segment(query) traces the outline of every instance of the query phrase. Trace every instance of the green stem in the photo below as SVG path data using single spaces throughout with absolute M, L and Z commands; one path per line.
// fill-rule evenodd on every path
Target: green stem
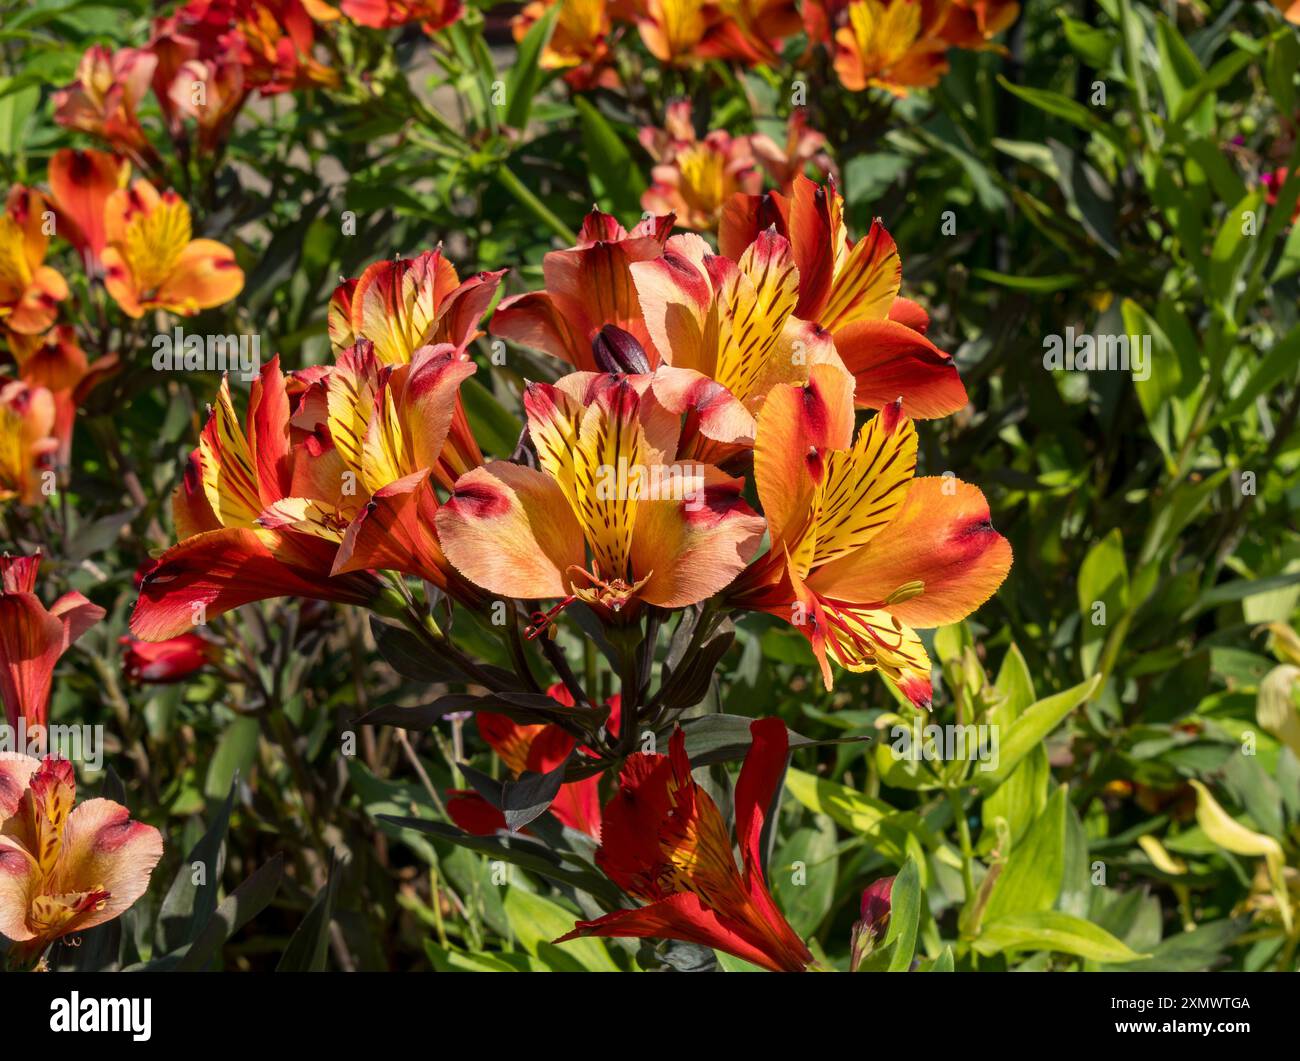
M 567 244 L 572 245 L 577 243 L 577 235 L 569 228 L 503 163 L 496 168 L 496 176 L 501 185 L 511 194 L 542 223 Z

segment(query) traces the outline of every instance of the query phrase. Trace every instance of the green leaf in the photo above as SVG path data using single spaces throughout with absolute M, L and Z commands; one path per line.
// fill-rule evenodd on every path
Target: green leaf
M 837 873 L 837 843 L 834 823 L 828 816 L 816 815 L 812 826 L 799 828 L 780 845 L 769 868 L 768 876 L 781 908 L 792 926 L 801 937 L 812 936 L 830 911 L 834 901 Z
M 340 875 L 332 859 L 326 884 L 318 893 L 306 916 L 290 938 L 277 966 L 276 972 L 325 972 L 329 937 L 329 930 L 333 915 L 334 903 Z
M 1016 844 L 1003 870 L 994 885 L 984 912 L 984 921 L 995 921 L 1014 914 L 1038 912 L 1052 907 L 1061 888 L 1065 855 L 1065 809 L 1067 790 L 1065 786 L 1059 786 L 1020 843 Z
M 241 928 L 272 902 L 283 876 L 283 854 L 276 854 L 236 888 L 220 905 L 191 945 L 184 949 L 176 971 L 197 971 L 203 969 L 216 955 L 223 944 Z
M 1047 950 L 1074 955 L 1089 960 L 1114 964 L 1134 961 L 1148 956 L 1136 952 L 1107 932 L 1091 922 L 1057 911 L 1048 911 L 1011 915 L 994 922 L 986 922 L 980 935 L 972 944 L 975 951 L 983 955 L 1030 950 Z
M 642 174 L 627 146 L 593 104 L 583 96 L 575 96 L 574 101 L 580 117 L 592 191 L 598 203 L 609 206 L 612 211 L 621 215 L 639 215 L 641 211 L 640 201 L 646 185 Z
M 991 792 L 1006 779 L 1025 756 L 1045 739 L 1069 713 L 1092 696 L 1101 680 L 1100 675 L 1094 675 L 1085 682 L 1035 703 L 1010 725 L 1000 742 L 998 768 L 986 773 L 977 771 L 971 778 L 982 791 Z
M 1090 548 L 1081 566 L 1077 582 L 1077 589 L 1082 637 L 1080 660 L 1085 678 L 1094 673 L 1107 635 L 1129 608 L 1129 581 L 1121 531 L 1116 528 Z
M 574 971 L 618 972 L 619 968 L 600 939 L 593 937 L 575 939 L 557 945 L 551 942 L 573 930 L 577 917 L 554 902 L 516 886 L 510 886 L 503 901 L 511 929 L 525 951 L 544 960 L 555 969 L 567 968 Z
M 195 940 L 217 908 L 218 890 L 225 862 L 225 840 L 237 785 L 232 781 L 226 798 L 217 811 L 208 829 L 182 863 L 164 899 L 159 913 L 156 946 L 163 953 L 174 951 Z
M 540 57 L 550 39 L 560 7 L 558 3 L 549 8 L 530 28 L 520 43 L 506 82 L 507 103 L 504 123 L 516 129 L 523 129 L 527 124 L 533 101 L 539 89 L 544 73 L 540 66 Z

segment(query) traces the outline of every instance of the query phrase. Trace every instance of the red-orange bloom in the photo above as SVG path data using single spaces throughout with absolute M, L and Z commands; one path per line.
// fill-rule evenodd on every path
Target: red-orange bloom
M 0 216 L 0 331 L 31 335 L 43 333 L 52 325 L 57 314 L 59 302 L 68 297 L 68 287 L 62 275 L 44 263 L 51 229 L 49 211 L 40 193 L 22 186 L 14 186 L 8 194 L 4 211 Z
M 642 206 L 646 211 L 659 214 L 675 214 L 680 224 L 688 228 L 710 231 L 716 227 L 723 207 L 728 198 L 737 193 L 755 194 L 762 188 L 762 176 L 757 168 L 749 137 L 733 137 L 724 130 L 712 130 L 701 139 L 696 136 L 692 123 L 690 102 L 682 100 L 669 104 L 664 128 L 644 127 L 640 133 L 640 141 L 656 163 L 651 172 L 652 183 L 642 195 Z
M 850 0 L 847 9 L 847 22 L 835 32 L 834 68 L 843 85 L 851 91 L 861 91 L 869 87 L 877 87 L 903 98 L 913 88 L 934 86 L 948 67 L 945 55 L 949 43 L 940 36 L 947 14 L 948 0 Z
M 125 48 L 114 52 L 102 45 L 93 45 L 84 55 L 77 69 L 75 82 L 55 93 L 56 119 L 61 125 L 94 135 L 147 170 L 160 163 L 157 154 L 139 121 L 137 110 L 149 89 L 158 59 L 148 50 Z
M 576 89 L 587 89 L 597 86 L 618 88 L 619 77 L 611 66 L 611 55 L 608 40 L 611 30 L 610 6 L 606 0 L 532 0 L 512 21 L 512 32 L 517 42 L 522 42 L 531 28 L 556 3 L 559 7 L 553 30 L 540 58 L 540 67 L 550 70 L 564 70 L 564 80 Z
M 225 379 L 197 449 L 191 454 L 182 482 L 173 495 L 173 517 L 181 541 L 170 548 L 141 580 L 140 595 L 130 621 L 135 636 L 154 642 L 175 637 L 235 607 L 279 596 L 296 596 L 364 605 L 373 600 L 381 587 L 371 576 L 359 573 L 332 576 L 338 544 L 306 531 L 265 527 L 260 518 L 272 505 L 294 495 L 301 451 L 290 448 L 291 408 L 277 358 L 265 365 L 251 387 L 246 428 L 241 429 Z
M 787 124 L 785 144 L 780 144 L 765 134 L 756 134 L 750 138 L 751 150 L 769 177 L 782 193 L 788 195 L 792 193 L 795 177 L 806 174 L 810 166 L 818 172 L 820 180 L 833 179 L 837 172 L 834 162 L 825 150 L 826 136 L 808 126 L 806 112 L 802 107 L 791 111 Z
M 419 21 L 424 31 L 431 34 L 454 23 L 463 15 L 464 7 L 461 0 L 343 0 L 339 7 L 342 13 L 357 24 L 378 29 L 387 29 Z
M 28 728 L 46 723 L 53 670 L 58 660 L 77 639 L 104 616 L 105 612 L 77 592 L 66 593 L 47 609 L 35 592 L 40 556 L 14 557 L 4 554 L 0 559 L 0 698 L 3 702 L 7 724 L 15 728 L 22 718 Z
M 796 626 L 810 641 L 828 689 L 832 686 L 831 658 L 850 671 L 880 670 L 919 707 L 931 701 L 930 662 L 914 627 L 936 627 L 961 620 L 991 596 L 1011 568 L 1011 546 L 992 527 L 987 503 L 978 488 L 948 477 L 915 478 L 917 431 L 897 402 L 885 407 L 853 437 L 852 379 L 832 365 L 814 365 L 804 386 L 778 384 L 769 394 L 759 415 L 754 460 L 755 481 L 772 540 L 769 552 L 741 576 L 728 595 L 732 603 L 773 614 Z
M 48 175 L 53 206 L 56 212 L 60 234 L 80 252 L 89 273 L 99 269 L 101 257 L 107 243 L 106 224 L 109 198 L 118 190 L 126 187 L 130 172 L 130 163 L 111 154 L 93 150 L 65 149 L 56 152 L 50 161 Z
M 108 245 L 102 253 L 106 289 L 127 315 L 138 319 L 151 309 L 163 309 L 187 316 L 232 300 L 243 288 L 244 276 L 230 248 L 212 239 L 192 239 L 190 207 L 171 189 L 160 195 L 152 185 L 140 179 L 127 188 L 120 188 L 107 199 L 105 228 Z
M 772 971 L 803 972 L 813 956 L 776 906 L 763 877 L 761 832 L 785 768 L 789 740 L 782 720 L 768 717 L 751 724 L 752 741 L 735 789 L 735 834 L 741 853 L 741 867 L 737 867 L 728 830 L 716 804 L 693 779 L 681 728 L 672 735 L 668 755 L 637 753 L 628 758 L 621 773 L 619 793 L 605 806 L 597 864 L 620 888 L 647 905 L 611 912 L 593 921 L 579 921 L 574 930 L 555 942 L 586 936 L 676 939 L 718 949 Z
M 560 358 L 583 372 L 599 369 L 591 344 L 605 325 L 612 324 L 631 335 L 641 344 L 653 367 L 661 360 L 647 332 L 630 271 L 632 264 L 660 257 L 673 225 L 673 216 L 645 218 L 629 232 L 612 216 L 595 210 L 586 217 L 574 248 L 548 252 L 543 259 L 544 290 L 504 298 L 492 316 L 491 333 Z
M 550 773 L 569 757 L 577 743 L 573 736 L 555 724 L 524 725 L 494 713 L 478 712 L 476 718 L 479 734 L 516 778 L 525 772 Z M 600 836 L 601 814 L 599 795 L 600 773 L 581 780 L 563 784 L 549 809 L 562 824 L 596 838 Z M 476 792 L 456 790 L 446 804 L 448 813 L 460 828 L 475 835 L 491 835 L 506 827 L 504 814 Z M 610 713 L 605 727 L 612 737 L 618 737 L 621 697 L 616 694 L 605 703 Z M 574 707 L 574 697 L 563 684 L 557 683 L 547 689 L 547 695 L 566 706 Z
M 803 176 L 796 176 L 791 198 L 772 191 L 760 196 L 733 196 L 724 210 L 719 239 L 723 255 L 738 257 L 762 231 L 772 225 L 790 240 L 800 284 L 794 316 L 815 323 L 833 334 L 837 353 L 856 380 L 855 401 L 859 407 L 880 409 L 902 395 L 905 415 L 929 419 L 948 415 L 965 406 L 968 398 L 951 356 L 934 345 L 925 335 L 930 318 L 918 304 L 900 296 L 902 266 L 897 246 L 877 218 L 865 237 L 853 243 L 848 237 L 842 198 L 831 183 L 821 187 Z
M 952 46 L 965 49 L 976 50 L 994 47 L 990 42 L 1014 23 L 1020 12 L 1019 4 L 1014 0 L 952 0 L 939 34 Z
M 43 483 L 46 472 L 52 471 L 53 458 L 59 447 L 58 439 L 54 436 L 57 415 L 53 395 L 44 387 L 30 385 L 23 380 L 6 380 L 0 377 L 0 501 L 15 499 L 27 504 L 39 503 L 43 495 Z
M 146 642 L 123 635 L 118 639 L 123 648 L 123 673 L 128 682 L 140 684 L 163 684 L 181 681 L 217 659 L 220 652 L 219 646 L 195 633 L 188 633 L 160 642 Z
M 127 808 L 107 799 L 90 799 L 76 806 L 75 776 L 70 761 L 48 758 L 42 761 L 23 756 L 0 761 L 0 932 L 13 942 L 9 956 L 10 964 L 22 968 L 36 961 L 53 940 L 95 927 L 121 915 L 143 895 L 164 848 L 161 834 L 153 827 L 131 820 Z

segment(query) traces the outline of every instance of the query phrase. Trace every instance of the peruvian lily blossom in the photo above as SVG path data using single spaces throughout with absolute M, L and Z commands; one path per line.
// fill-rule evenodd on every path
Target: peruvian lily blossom
M 60 124 L 95 136 L 146 170 L 159 164 L 158 156 L 139 121 L 137 111 L 149 89 L 158 62 L 157 57 L 145 49 L 123 48 L 114 52 L 102 45 L 95 45 L 86 51 L 77 68 L 75 81 L 55 94 L 56 121 Z
M 595 87 L 618 88 L 619 78 L 612 66 L 612 57 L 608 41 L 611 31 L 611 3 L 603 0 L 532 0 L 512 21 L 512 32 L 517 43 L 522 43 L 530 30 L 555 3 L 559 9 L 551 35 L 541 54 L 539 64 L 542 69 L 564 71 L 564 80 L 573 87 L 582 90 Z
M 475 603 L 480 595 L 446 562 L 433 525 L 439 503 L 435 485 L 450 489 L 458 475 L 481 464 L 481 456 L 469 430 L 459 398 L 459 385 L 475 371 L 475 365 L 448 343 L 417 349 L 409 363 L 381 365 L 371 342 L 363 339 L 340 355 L 336 364 L 306 389 L 293 420 L 294 432 L 308 432 L 296 447 L 292 494 L 269 505 L 256 520 L 262 528 L 311 535 L 337 546 L 332 571 L 336 576 L 367 569 L 397 570 L 426 580 L 462 602 Z
M 16 185 L 9 191 L 4 211 L 0 215 L 0 335 L 6 332 L 28 335 L 43 334 L 53 323 L 58 311 L 58 303 L 68 297 L 68 287 L 62 275 L 44 263 L 49 238 L 45 214 L 47 210 L 44 198 L 38 192 Z
M 804 174 L 810 166 L 819 173 L 822 180 L 835 177 L 837 172 L 835 165 L 826 149 L 826 137 L 809 126 L 804 108 L 794 108 L 788 118 L 784 143 L 780 144 L 766 134 L 755 134 L 751 139 L 751 149 L 768 176 L 783 194 L 790 195 L 796 177 Z
M 728 595 L 733 604 L 773 614 L 795 625 L 810 641 L 828 689 L 832 687 L 831 659 L 849 671 L 879 670 L 919 708 L 931 703 L 930 662 L 915 628 L 937 627 L 961 620 L 991 596 L 1011 568 L 1011 546 L 992 527 L 987 503 L 979 489 L 950 477 L 914 477 L 917 448 L 916 428 L 896 403 L 886 407 L 853 436 L 852 380 L 834 366 L 814 366 L 806 385 L 779 385 L 769 394 L 760 413 L 754 460 L 756 487 L 770 528 L 771 550 L 739 579 Z
M 460 0 L 343 0 L 339 6 L 342 14 L 358 24 L 377 29 L 388 29 L 418 21 L 425 32 L 431 34 L 452 24 L 461 18 L 465 8 Z
M 39 504 L 44 498 L 45 473 L 51 470 L 60 443 L 55 435 L 57 412 L 54 396 L 44 387 L 31 385 L 22 380 L 7 380 L 0 376 L 0 502 L 15 499 L 26 504 Z
M 113 194 L 127 185 L 131 168 L 129 163 L 109 153 L 92 150 L 65 149 L 56 152 L 50 161 L 48 173 L 52 200 L 58 219 L 60 234 L 77 249 L 91 274 L 98 272 L 107 240 L 106 224 L 108 201 Z
M 91 799 L 74 806 L 76 795 L 73 765 L 66 760 L 12 756 L 0 761 L 0 932 L 12 942 L 8 957 L 11 968 L 35 967 L 51 943 L 70 934 L 80 933 L 120 916 L 146 892 L 152 872 L 163 854 L 163 841 L 158 829 L 130 819 L 128 809 L 108 799 Z
M 640 132 L 640 141 L 656 163 L 651 172 L 651 183 L 642 196 L 642 209 L 655 214 L 674 213 L 682 227 L 705 231 L 715 230 L 725 202 L 735 193 L 756 194 L 762 189 L 762 177 L 752 151 L 749 136 L 733 137 L 724 130 L 714 130 L 698 139 L 693 126 L 690 101 L 678 100 L 668 105 L 664 128 L 644 127 Z
M 103 610 L 75 591 L 66 593 L 47 609 L 35 592 L 40 556 L 14 557 L 0 555 L 0 694 L 8 726 L 17 727 L 21 719 L 28 728 L 45 725 L 54 668 L 58 660 L 76 640 L 105 615 Z
M 717 805 L 693 779 L 681 728 L 673 732 L 668 755 L 637 753 L 629 757 L 621 771 L 619 791 L 605 807 L 596 864 L 623 891 L 647 905 L 612 912 L 592 921 L 579 922 L 573 931 L 555 942 L 587 936 L 678 939 L 723 951 L 772 971 L 803 972 L 813 956 L 776 906 L 763 877 L 761 836 L 766 816 L 785 769 L 788 746 L 786 726 L 779 718 L 764 718 L 751 724 L 752 741 L 735 788 L 735 832 L 742 863 L 737 866 L 731 837 Z
M 218 659 L 220 651 L 219 646 L 195 633 L 188 633 L 160 642 L 154 643 L 137 640 L 125 635 L 118 639 L 123 648 L 123 674 L 127 681 L 136 684 L 166 684 L 181 681 Z
M 468 579 L 492 593 L 524 600 L 560 599 L 551 616 L 576 599 L 590 604 L 605 619 L 631 616 L 638 601 L 665 608 L 683 607 L 714 595 L 732 581 L 758 547 L 764 522 L 741 498 L 742 483 L 707 465 L 674 463 L 680 425 L 650 391 L 650 378 L 575 372 L 553 385 L 530 383 L 523 402 L 541 470 L 497 461 L 463 475 L 437 516 L 438 533 L 448 558 Z
M 812 364 L 827 363 L 843 368 L 829 333 L 794 316 L 801 281 L 788 240 L 772 231 L 763 232 L 734 260 L 713 253 L 702 238 L 693 234 L 671 237 L 662 257 L 631 266 L 648 333 L 657 348 L 668 352 L 668 363 L 655 372 L 653 386 L 656 398 L 673 413 L 687 416 L 677 455 L 720 463 L 753 444 L 756 415 L 765 396 L 776 383 L 805 381 Z
M 880 409 L 901 396 L 906 416 L 927 419 L 950 415 L 967 404 L 967 394 L 951 358 L 925 336 L 930 318 L 918 304 L 900 296 L 902 269 L 898 247 L 877 218 L 864 238 L 851 242 L 843 216 L 843 200 L 831 181 L 823 187 L 799 174 L 790 198 L 773 191 L 760 196 L 735 196 L 726 204 L 718 240 L 723 255 L 736 258 L 770 225 L 789 239 L 800 282 L 794 315 L 832 333 L 837 353 L 856 380 L 855 400 L 858 407 Z
M 521 724 L 499 714 L 479 711 L 476 718 L 479 733 L 515 778 L 526 772 L 545 774 L 556 769 L 567 760 L 577 744 L 576 738 L 556 724 Z M 598 838 L 601 826 L 599 790 L 601 773 L 563 784 L 548 810 L 565 826 Z M 453 790 L 447 802 L 447 812 L 461 829 L 475 835 L 491 835 L 508 827 L 503 812 L 475 791 Z M 617 693 L 605 703 L 609 710 L 606 728 L 611 737 L 618 737 L 621 697 Z M 547 695 L 565 706 L 574 707 L 573 694 L 560 682 L 547 689 Z
M 850 0 L 847 9 L 847 22 L 835 32 L 834 68 L 843 86 L 854 93 L 869 88 L 880 88 L 898 97 L 906 97 L 912 88 L 935 86 L 948 68 L 946 57 L 948 42 L 941 37 L 949 0 Z
M 491 320 L 491 333 L 557 357 L 583 372 L 600 369 L 591 346 L 603 327 L 612 324 L 638 341 L 653 368 L 661 360 L 646 329 L 630 269 L 635 263 L 660 258 L 674 222 L 672 215 L 645 218 L 629 232 L 613 217 L 594 209 L 585 219 L 574 248 L 548 252 L 543 259 L 544 290 L 516 295 L 501 301 Z
M 227 379 L 223 381 L 213 410 L 172 499 L 173 517 L 180 540 L 141 578 L 139 599 L 131 617 L 131 632 L 145 641 L 164 641 L 244 604 L 285 595 L 365 605 L 375 598 L 381 587 L 373 577 L 360 573 L 332 576 L 338 545 L 315 534 L 290 528 L 270 528 L 260 521 L 264 512 L 287 497 L 302 496 L 298 486 L 303 450 L 291 446 L 291 407 L 277 357 L 267 363 L 251 386 L 246 429 L 239 426 Z
M 328 310 L 328 327 L 332 345 L 337 353 L 363 339 L 371 342 L 380 365 L 408 363 L 416 351 L 427 346 L 449 343 L 461 354 L 480 333 L 479 322 L 492 300 L 505 270 L 479 273 L 462 282 L 455 268 L 439 248 L 411 258 L 377 262 L 369 266 L 357 280 L 345 280 L 334 292 Z
M 102 254 L 106 289 L 128 316 L 139 319 L 149 310 L 162 309 L 188 316 L 231 300 L 243 289 L 244 277 L 230 248 L 212 239 L 192 239 L 190 207 L 172 190 L 160 194 L 149 182 L 140 180 L 111 194 L 106 203 L 105 235 L 108 244 Z

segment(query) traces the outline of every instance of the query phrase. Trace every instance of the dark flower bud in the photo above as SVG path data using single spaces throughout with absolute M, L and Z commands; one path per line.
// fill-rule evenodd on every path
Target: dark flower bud
M 650 365 L 645 350 L 637 339 L 626 331 L 612 324 L 606 324 L 592 341 L 593 356 L 601 372 L 638 375 L 650 372 Z

